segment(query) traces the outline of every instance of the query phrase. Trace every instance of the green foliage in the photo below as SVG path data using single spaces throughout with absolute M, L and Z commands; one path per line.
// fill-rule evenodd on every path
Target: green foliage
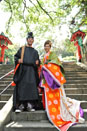
M 10 12 L 10 16 L 6 26 L 6 33 L 9 34 L 9 37 L 12 37 L 11 30 L 10 31 L 11 26 L 15 23 L 20 22 L 21 27 L 20 28 L 21 32 L 23 32 L 22 37 L 24 37 L 27 32 L 31 30 L 35 32 L 35 34 L 34 34 L 38 39 L 39 42 L 43 38 L 47 32 L 55 33 L 56 32 L 51 29 L 55 29 L 56 26 L 58 26 L 62 27 L 63 24 L 67 24 L 69 27 L 71 33 L 75 32 L 78 28 L 83 27 L 85 27 L 87 24 L 87 0 L 6 0 L 2 1 L 3 6 L 3 10 L 7 12 Z M 68 38 L 67 38 L 65 42 L 63 43 L 65 47 L 63 50 L 59 49 L 54 49 L 58 54 L 62 52 L 63 56 L 75 54 L 76 49 L 73 42 L 72 44 Z M 15 49 L 13 48 L 11 53 L 11 49 L 6 50 L 6 54 L 10 57 L 11 62 L 13 62 L 13 55 L 11 58 L 12 52 L 14 55 Z M 67 16 L 71 15 L 71 13 L 74 9 L 76 6 L 78 10 L 77 13 L 75 11 L 73 17 L 72 15 L 69 21 L 67 18 Z M 43 53 L 43 50 L 41 50 L 42 43 L 38 49 L 40 50 L 40 54 Z M 46 38 L 52 40 L 52 35 L 49 35 L 49 37 L 44 37 Z M 33 28 L 32 26 L 33 24 Z
M 21 24 L 25 24 L 26 28 L 26 32 L 31 29 L 30 28 L 31 24 L 36 24 L 36 27 L 38 23 L 39 25 L 39 30 L 41 31 L 42 26 L 45 30 L 46 27 L 48 30 L 47 26 L 53 26 L 53 27 L 59 24 L 67 23 L 67 21 L 66 17 L 71 14 L 72 11 L 74 7 L 76 7 L 78 8 L 78 12 L 71 18 L 71 21 L 69 21 L 71 31 L 73 32 L 81 26 L 87 24 L 87 0 L 44 0 L 46 1 L 40 0 L 33 0 L 35 1 L 29 0 L 6 0 L 2 2 L 4 11 L 9 12 L 11 13 L 10 22 L 9 21 L 10 26 L 17 21 L 19 21 L 23 23 Z M 47 31 L 42 29 L 43 33 Z M 10 30 L 9 31 L 10 33 Z
M 68 40 L 67 38 L 64 43 L 65 47 L 67 51 L 67 52 L 72 53 L 72 52 L 75 53 L 76 49 L 75 45 L 74 47 L 74 42 L 70 42 L 69 38 Z
M 33 23 L 36 24 L 36 23 L 40 24 L 41 28 L 42 27 L 44 23 L 44 26 L 47 26 L 47 23 L 50 27 L 50 25 L 55 26 L 62 22 L 62 23 L 64 22 L 63 19 L 70 14 L 73 9 L 73 7 L 77 6 L 78 10 L 78 11 L 75 17 L 74 15 L 75 23 L 70 23 L 71 25 L 76 24 L 74 28 L 76 29 L 77 28 L 81 25 L 83 25 L 87 23 L 87 0 L 44 0 L 46 1 L 40 0 L 33 0 L 35 1 L 29 0 L 30 1 L 24 0 L 6 0 L 4 1 L 3 2 L 3 9 L 7 12 L 11 12 L 12 15 L 11 18 L 10 24 L 12 24 L 16 21 L 20 21 L 26 25 L 26 30 L 27 32 L 27 28 Z M 81 23 L 76 23 L 76 22 L 79 18 L 80 22 Z M 65 22 L 67 22 L 66 20 Z M 72 19 L 73 21 L 73 18 Z
M 5 54 L 4 59 L 5 59 L 7 55 L 10 61 L 10 64 L 14 64 L 14 56 L 17 51 L 19 47 L 16 45 L 10 45 L 9 44 L 8 49 L 5 50 Z

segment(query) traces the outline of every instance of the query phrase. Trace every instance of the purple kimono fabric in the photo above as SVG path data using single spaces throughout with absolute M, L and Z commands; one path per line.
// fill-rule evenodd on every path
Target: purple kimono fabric
M 55 89 L 60 88 L 61 84 L 60 86 L 60 83 L 57 83 L 53 77 L 45 70 L 43 70 L 43 74 L 46 81 L 50 88 Z

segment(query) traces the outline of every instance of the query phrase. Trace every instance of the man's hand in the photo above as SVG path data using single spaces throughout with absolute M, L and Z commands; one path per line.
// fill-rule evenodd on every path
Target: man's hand
M 24 60 L 20 59 L 18 61 L 19 65 L 21 63 L 23 63 L 23 61 Z
M 39 63 L 39 60 L 36 60 L 36 65 L 40 64 Z

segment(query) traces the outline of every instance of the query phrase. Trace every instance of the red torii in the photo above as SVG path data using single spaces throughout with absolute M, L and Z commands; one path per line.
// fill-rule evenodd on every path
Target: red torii
M 8 44 L 12 45 L 12 43 L 9 39 L 9 38 L 5 36 L 3 32 L 0 34 L 0 46 L 1 50 L 0 59 L 0 63 L 3 63 L 4 61 L 5 48 L 6 49 L 8 49 L 8 46 L 7 48 Z
M 77 31 L 73 33 L 70 40 L 71 42 L 74 41 L 75 41 L 74 45 L 78 48 L 77 49 L 79 59 L 80 63 L 82 58 L 81 51 L 81 46 L 80 46 L 77 38 L 80 38 L 80 36 L 82 40 L 83 40 L 86 34 L 85 33 L 85 32 L 80 31 L 82 30 L 77 30 Z

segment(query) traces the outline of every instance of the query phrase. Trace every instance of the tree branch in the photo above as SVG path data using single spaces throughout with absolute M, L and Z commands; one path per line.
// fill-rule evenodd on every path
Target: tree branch
M 11 5 L 9 1 L 4 0 L 9 6 L 11 14 L 7 24 L 7 27 L 6 32 L 8 32 L 8 30 L 9 30 L 12 17 L 13 13 Z
M 36 0 L 40 8 L 44 11 L 46 15 L 48 15 L 52 22 L 53 24 L 53 19 L 52 18 L 47 11 L 43 8 L 38 0 Z
M 39 13 L 40 14 L 39 10 L 38 9 L 34 3 L 33 4 L 32 0 L 29 0 L 34 6 Z
M 78 27 L 82 26 L 85 22 L 86 21 L 82 21 L 78 26 Z M 86 24 L 85 23 L 85 25 L 86 25 Z
M 54 11 L 50 11 L 47 13 L 55 13 L 56 14 L 58 12 Z
M 24 6 L 23 13 L 23 17 L 24 23 L 26 27 L 27 33 L 29 30 L 29 26 L 26 24 L 25 15 L 24 15 L 26 7 L 27 7 L 26 4 L 26 0 L 23 1 Z

